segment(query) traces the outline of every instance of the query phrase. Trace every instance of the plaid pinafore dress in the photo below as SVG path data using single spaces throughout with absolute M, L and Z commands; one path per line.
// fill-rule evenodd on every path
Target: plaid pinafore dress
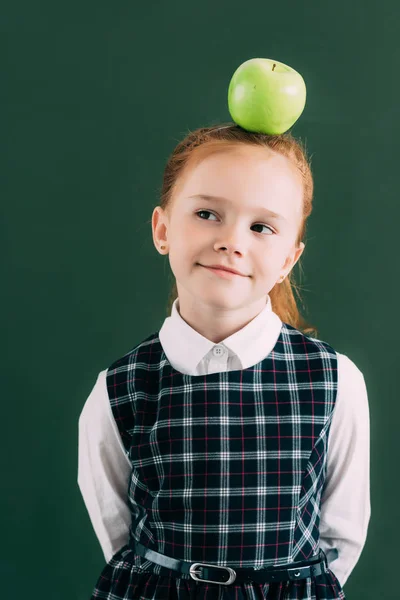
M 172 367 L 163 350 L 157 333 L 150 335 L 107 369 L 107 385 L 110 404 L 126 453 L 133 465 L 126 498 L 132 515 L 130 538 L 162 554 L 181 560 L 257 569 L 285 565 L 294 561 L 304 561 L 318 554 L 320 507 L 326 473 L 328 437 L 337 393 L 337 356 L 331 345 L 307 336 L 284 322 L 278 340 L 270 354 L 251 368 L 196 376 L 183 374 Z M 170 570 L 136 554 L 129 542 L 115 553 L 103 569 L 92 593 L 91 600 L 221 600 L 343 600 L 345 596 L 338 580 L 332 571 L 293 581 L 261 583 L 247 582 L 225 585 L 195 581 L 190 575 L 172 576 Z

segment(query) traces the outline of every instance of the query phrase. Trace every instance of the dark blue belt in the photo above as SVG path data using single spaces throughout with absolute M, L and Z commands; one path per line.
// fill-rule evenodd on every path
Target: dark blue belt
M 284 567 L 269 567 L 262 569 L 233 568 L 226 566 L 197 562 L 193 563 L 172 558 L 150 549 L 135 540 L 131 540 L 129 544 L 136 554 L 152 562 L 177 572 L 176 577 L 180 574 L 189 574 L 195 581 L 215 583 L 223 585 L 231 585 L 234 581 L 243 582 L 278 582 L 290 580 L 294 581 L 327 572 L 328 566 L 326 555 L 322 549 L 311 559 L 307 561 L 293 562 Z

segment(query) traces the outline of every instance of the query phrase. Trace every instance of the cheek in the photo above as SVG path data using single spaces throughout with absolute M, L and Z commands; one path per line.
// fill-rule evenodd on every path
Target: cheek
M 178 260 L 185 259 L 186 256 L 190 258 L 192 252 L 196 251 L 199 247 L 204 246 L 207 236 L 205 229 L 198 226 L 195 221 L 189 218 L 181 221 L 179 225 L 175 225 L 171 233 L 171 239 L 173 239 L 173 251 Z
M 285 254 L 283 244 L 279 243 L 277 239 L 270 237 L 252 253 L 252 259 L 259 268 L 260 272 L 272 274 L 272 276 L 281 269 L 281 265 L 285 258 Z
M 209 232 L 206 227 L 202 226 L 201 222 L 196 222 L 196 218 L 189 218 L 185 223 L 180 234 L 181 242 L 183 237 L 183 242 L 184 246 L 188 249 L 197 247 L 205 242 L 209 236 Z

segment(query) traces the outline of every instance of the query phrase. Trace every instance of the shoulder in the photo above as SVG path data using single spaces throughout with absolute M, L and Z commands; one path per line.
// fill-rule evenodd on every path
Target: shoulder
M 151 334 L 145 339 L 138 343 L 127 352 L 118 358 L 114 360 L 106 370 L 106 378 L 117 373 L 125 370 L 134 363 L 139 363 L 144 361 L 146 356 L 150 356 L 153 344 L 159 340 L 158 332 L 156 332 Z
M 290 342 L 300 350 L 301 345 L 306 353 L 314 352 L 318 352 L 325 355 L 329 355 L 334 359 L 337 353 L 337 352 L 327 341 L 308 335 L 302 331 L 287 323 L 283 323 L 281 333 L 285 336 L 289 336 Z
M 86 400 L 83 408 L 79 417 L 79 428 L 89 430 L 92 432 L 90 435 L 93 436 L 93 432 L 98 432 L 105 430 L 108 426 L 110 415 L 109 401 L 106 381 L 107 369 L 104 369 L 97 374 L 96 380 Z
M 284 323 L 284 327 L 283 332 L 287 334 L 297 344 L 301 342 L 308 353 L 318 352 L 322 359 L 327 357 L 331 360 L 336 358 L 338 375 L 338 384 L 342 390 L 351 390 L 358 389 L 362 395 L 366 393 L 364 376 L 362 371 L 350 357 L 334 348 L 330 343 L 322 339 L 310 336 L 288 324 Z
M 282 323 L 285 333 L 292 337 L 297 337 L 306 345 L 320 349 L 321 351 L 336 355 L 338 363 L 338 367 L 344 375 L 359 379 L 363 378 L 363 373 L 351 359 L 346 355 L 340 352 L 336 349 L 328 342 L 325 340 L 308 335 L 292 326 L 286 323 Z
M 355 363 L 355 362 L 346 355 L 337 351 L 336 353 L 338 357 L 339 372 L 341 378 L 350 381 L 355 381 L 360 382 L 364 381 L 364 377 L 363 373 L 359 367 Z
M 333 415 L 332 428 L 334 435 L 340 445 L 347 443 L 352 446 L 359 445 L 361 440 L 368 441 L 370 425 L 370 414 L 368 394 L 363 373 L 353 360 L 344 354 L 337 352 L 338 360 L 338 391 Z M 364 451 L 367 452 L 367 446 Z
M 355 417 L 359 420 L 363 419 L 368 422 L 369 416 L 368 394 L 366 384 L 363 373 L 357 365 L 347 356 L 341 353 L 338 353 L 338 401 L 340 406 L 347 410 L 352 410 Z

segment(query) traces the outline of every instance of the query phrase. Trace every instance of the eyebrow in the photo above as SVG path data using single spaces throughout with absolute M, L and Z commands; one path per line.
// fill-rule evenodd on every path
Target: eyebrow
M 209 201 L 215 200 L 216 201 L 229 202 L 229 200 L 225 198 L 219 196 L 215 196 L 206 194 L 198 194 L 188 197 L 191 198 L 197 198 Z M 265 207 L 258 207 L 254 209 L 257 212 L 263 212 L 267 213 L 272 217 L 278 220 L 282 221 L 286 221 L 286 218 L 279 214 Z

